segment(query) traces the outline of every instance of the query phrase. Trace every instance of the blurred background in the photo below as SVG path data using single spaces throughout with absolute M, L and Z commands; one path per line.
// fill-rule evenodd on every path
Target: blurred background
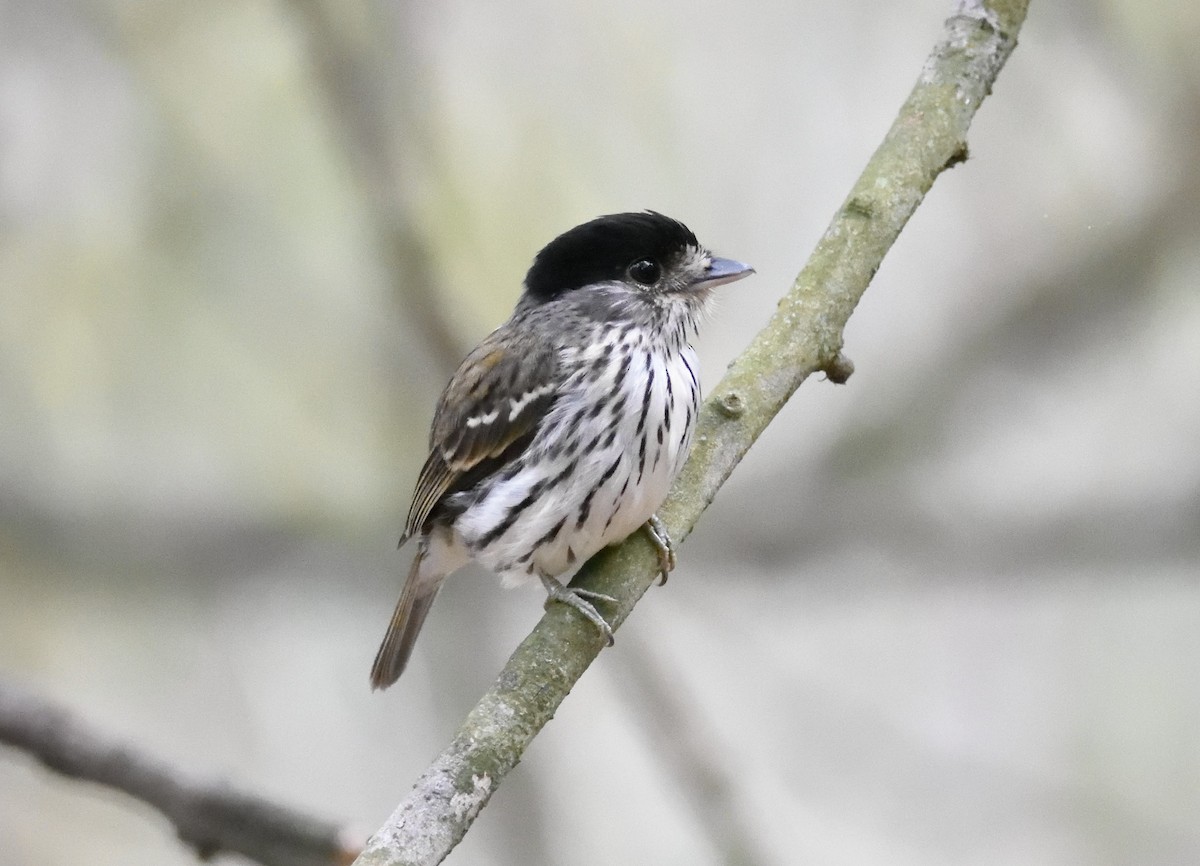
M 442 592 L 405 678 L 386 694 L 370 694 L 366 674 L 412 553 L 395 549 L 437 394 L 461 354 L 508 314 L 533 253 L 562 230 L 601 213 L 651 207 L 686 221 L 714 251 L 754 263 L 759 275 L 729 288 L 698 344 L 709 387 L 768 317 L 894 117 L 950 12 L 951 0 L 819 0 L 747 4 L 509 2 L 0 0 L 0 676 L 59 701 L 191 772 L 216 776 L 371 833 L 383 821 L 541 614 L 541 590 L 503 591 L 486 572 L 463 571 Z M 1189 0 L 1035 2 L 1016 51 L 970 133 L 971 161 L 942 176 L 884 264 L 845 334 L 857 371 L 844 388 L 811 379 L 750 454 L 680 552 L 680 567 L 665 589 L 653 589 L 507 780 L 450 862 L 481 864 L 1176 864 L 1200 862 L 1200 62 L 1200 6 Z M 111 793 L 53 777 L 20 753 L 0 749 L 0 863 L 194 864 L 158 814 Z

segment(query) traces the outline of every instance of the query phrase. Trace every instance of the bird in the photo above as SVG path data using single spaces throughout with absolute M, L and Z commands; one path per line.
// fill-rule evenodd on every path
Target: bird
M 416 554 L 371 670 L 372 690 L 390 687 L 404 671 L 421 627 L 445 578 L 473 560 L 500 576 L 505 587 L 540 580 L 550 601 L 565 603 L 587 618 L 612 644 L 612 629 L 595 605 L 616 600 L 560 581 L 595 553 L 643 527 L 659 551 L 663 581 L 676 561 L 670 538 L 655 514 L 687 457 L 702 399 L 697 358 L 690 341 L 708 312 L 714 289 L 755 272 L 748 264 L 712 255 L 683 223 L 651 210 L 600 216 L 566 231 L 537 252 L 512 315 L 467 355 L 442 392 L 433 415 L 428 456 L 420 471 L 399 544 L 416 537 Z

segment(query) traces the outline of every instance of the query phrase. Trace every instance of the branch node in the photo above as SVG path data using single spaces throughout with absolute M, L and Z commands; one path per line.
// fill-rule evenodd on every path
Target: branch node
M 725 417 L 731 419 L 735 419 L 739 418 L 744 414 L 745 408 L 744 404 L 740 395 L 735 392 L 728 392 L 715 397 L 715 407 L 720 414 Z
M 848 216 L 870 219 L 874 217 L 875 213 L 875 204 L 868 198 L 860 194 L 853 196 L 848 200 L 843 209 L 845 214 Z
M 1002 33 L 1002 26 L 998 15 L 981 0 L 957 0 L 953 13 L 953 17 L 962 17 L 978 21 L 980 26 L 988 29 L 996 33 Z
M 825 364 L 822 369 L 826 376 L 827 380 L 835 384 L 845 384 L 853 373 L 855 369 L 853 362 L 846 356 L 839 351 L 836 356 Z
M 960 141 L 955 149 L 943 165 L 943 171 L 951 169 L 964 162 L 970 158 L 969 149 L 966 141 Z

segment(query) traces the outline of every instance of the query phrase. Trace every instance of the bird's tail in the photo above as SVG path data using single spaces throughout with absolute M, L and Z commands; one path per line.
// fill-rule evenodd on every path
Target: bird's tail
M 385 689 L 396 681 L 404 671 L 419 632 L 440 588 L 445 574 L 430 573 L 430 560 L 426 546 L 422 543 L 414 559 L 410 571 L 382 642 L 377 652 L 371 671 L 371 689 Z

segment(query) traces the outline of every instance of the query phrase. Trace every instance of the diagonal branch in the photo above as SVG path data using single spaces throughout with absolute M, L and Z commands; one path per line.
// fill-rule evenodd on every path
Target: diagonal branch
M 888 250 L 940 173 L 967 158 L 966 135 L 975 113 L 1013 49 L 1029 0 L 957 0 L 954 12 L 900 113 L 773 317 L 731 368 L 701 412 L 695 448 L 660 515 L 677 540 L 686 536 L 745 453 L 803 381 L 814 372 L 823 371 L 834 381 L 845 381 L 853 367 L 841 354 L 844 326 Z M 419 778 L 414 789 L 371 840 L 357 862 L 366 866 L 439 863 L 462 838 L 493 792 L 604 645 L 603 636 L 564 605 L 553 605 L 510 659 L 494 685 L 469 714 L 452 742 Z M 587 562 L 577 582 L 619 599 L 608 621 L 618 627 L 654 580 L 656 557 L 648 541 L 639 534 Z
M 181 841 L 193 848 L 202 860 L 223 852 L 237 853 L 268 866 L 334 866 L 351 863 L 359 848 L 339 826 L 219 784 L 188 778 L 170 766 L 125 743 L 111 740 L 64 708 L 0 682 L 0 742 L 28 752 L 51 769 L 67 777 L 98 783 L 121 791 L 154 807 L 170 821 Z

